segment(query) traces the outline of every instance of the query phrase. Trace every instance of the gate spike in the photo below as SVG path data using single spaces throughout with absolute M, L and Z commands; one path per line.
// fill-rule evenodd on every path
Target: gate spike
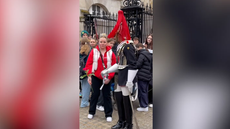
M 141 2 L 141 6 L 143 9 L 144 5 L 144 2 Z

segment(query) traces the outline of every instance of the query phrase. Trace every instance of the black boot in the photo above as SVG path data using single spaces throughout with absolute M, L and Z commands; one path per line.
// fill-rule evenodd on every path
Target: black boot
M 125 124 L 125 112 L 124 108 L 123 99 L 122 92 L 114 92 L 114 95 L 116 99 L 117 108 L 118 112 L 119 120 L 116 125 L 112 126 L 112 129 L 119 129 L 124 128 Z
M 133 124 L 128 124 L 127 122 L 125 126 L 123 129 L 133 129 Z
M 123 129 L 125 126 L 125 122 L 124 121 L 122 122 L 123 121 L 118 121 L 116 125 L 112 126 L 112 128 L 110 129 Z
M 132 118 L 133 114 L 131 104 L 132 104 L 130 100 L 130 97 L 128 96 L 123 96 L 123 99 L 125 111 L 126 125 L 127 126 L 123 129 L 132 129 Z

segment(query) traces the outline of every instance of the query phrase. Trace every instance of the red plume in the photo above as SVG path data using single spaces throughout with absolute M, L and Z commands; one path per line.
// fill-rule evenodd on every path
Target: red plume
M 117 22 L 115 26 L 108 36 L 108 38 L 112 38 L 115 37 L 117 31 L 119 31 L 119 34 L 122 41 L 126 40 L 130 40 L 131 39 L 129 31 L 129 28 L 126 21 L 124 14 L 122 10 L 119 10 L 118 13 L 118 18 Z

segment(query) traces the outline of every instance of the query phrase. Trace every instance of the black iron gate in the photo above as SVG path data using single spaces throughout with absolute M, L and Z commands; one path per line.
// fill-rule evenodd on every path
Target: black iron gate
M 109 34 L 111 32 L 117 21 L 117 13 L 116 15 L 114 14 L 111 15 L 111 14 L 99 16 L 88 14 L 84 14 L 84 21 L 81 22 L 84 22 L 84 29 L 88 31 L 91 36 L 94 36 L 92 35 L 96 34 L 96 30 L 97 32 L 97 34 L 104 33 Z
M 152 7 L 148 5 L 144 6 L 143 2 L 139 0 L 124 0 L 123 5 L 126 6 L 121 9 L 123 11 L 127 21 L 128 26 L 129 26 L 131 38 L 138 37 L 142 43 L 145 42 L 147 35 L 153 33 L 153 9 Z M 109 12 L 109 14 L 104 14 L 100 16 L 97 16 L 89 14 L 85 14 L 84 17 L 84 25 L 84 29 L 88 31 L 92 37 L 96 33 L 96 29 L 98 34 L 103 33 L 109 34 L 112 30 L 116 23 L 117 19 L 117 14 L 112 14 L 112 16 Z M 95 30 L 95 26 L 96 24 L 96 28 Z
M 142 35 L 142 40 L 140 41 L 144 42 L 149 34 L 153 34 L 153 16 L 154 18 L 153 13 L 153 7 L 152 9 L 150 4 L 149 8 L 147 4 L 144 11 L 143 9 L 143 22 L 142 20 L 143 26 L 142 25 L 143 30 Z

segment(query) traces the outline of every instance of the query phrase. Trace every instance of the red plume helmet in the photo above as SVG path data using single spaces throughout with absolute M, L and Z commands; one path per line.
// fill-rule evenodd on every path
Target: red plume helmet
M 115 37 L 116 33 L 119 32 L 119 37 L 121 41 L 127 40 L 131 40 L 129 29 L 128 24 L 127 26 L 127 22 L 125 18 L 124 14 L 122 10 L 119 10 L 118 13 L 118 18 L 117 22 L 115 26 L 108 36 L 108 38 L 112 38 Z

